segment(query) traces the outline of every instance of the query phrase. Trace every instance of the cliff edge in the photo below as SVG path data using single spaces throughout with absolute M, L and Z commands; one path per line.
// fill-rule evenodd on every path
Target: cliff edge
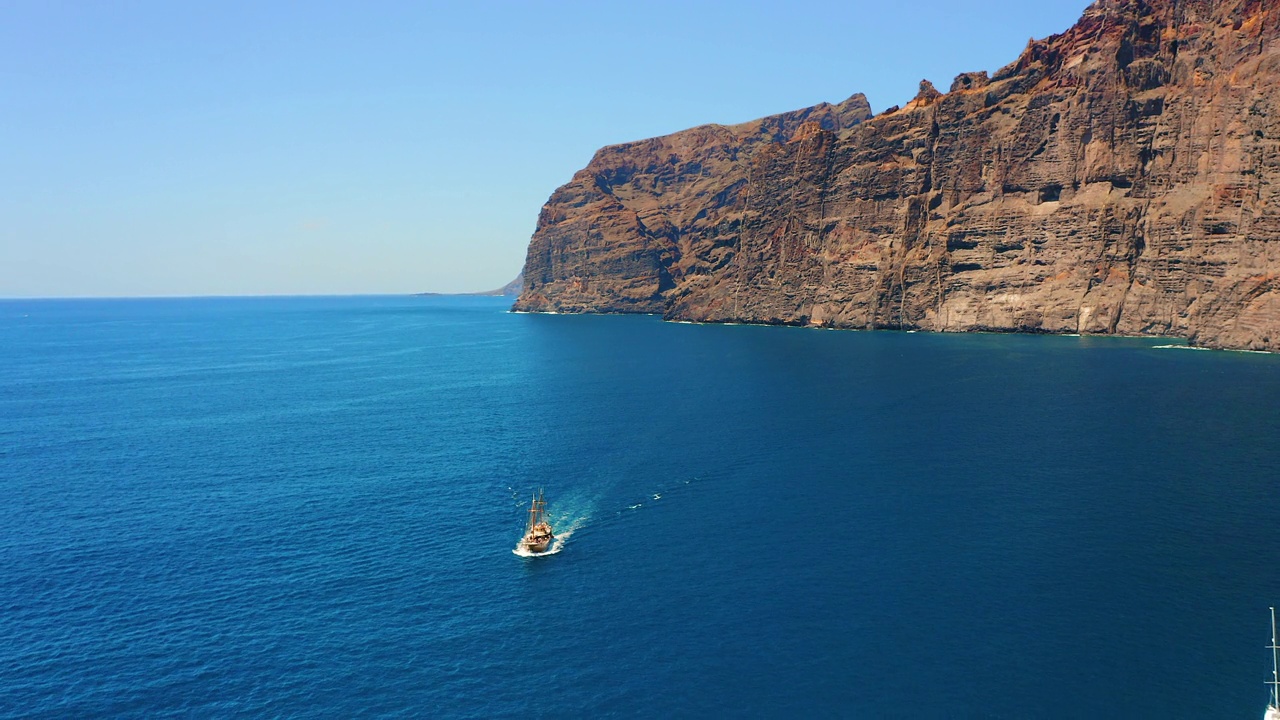
M 547 201 L 530 244 L 517 310 L 571 312 L 656 312 L 673 319 L 813 325 L 834 327 L 1170 335 L 1211 347 L 1280 350 L 1280 29 L 1280 4 L 1275 0 L 1099 0 L 1065 33 L 1030 43 L 1018 59 L 996 73 L 961 73 L 944 95 L 926 81 L 912 102 L 873 117 L 863 96 L 733 126 L 709 125 L 639 142 L 607 147 Z

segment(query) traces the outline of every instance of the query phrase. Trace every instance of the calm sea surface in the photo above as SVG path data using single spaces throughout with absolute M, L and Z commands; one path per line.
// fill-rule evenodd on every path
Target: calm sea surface
M 600 716 L 1182 718 L 1262 717 L 1270 668 L 1268 605 L 1280 603 L 1280 357 L 1167 348 L 1152 340 L 847 332 L 662 323 L 658 318 L 509 315 L 506 300 L 479 298 L 309 298 L 0 302 L 0 716 L 596 717 Z M 561 540 L 558 553 L 530 559 L 513 554 L 530 492 L 544 487 Z

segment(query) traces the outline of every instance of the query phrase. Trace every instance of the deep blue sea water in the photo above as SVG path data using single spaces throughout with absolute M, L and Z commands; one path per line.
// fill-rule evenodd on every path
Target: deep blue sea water
M 1280 603 L 1280 357 L 1167 348 L 1151 339 L 906 334 L 670 324 L 651 317 L 510 315 L 502 299 L 388 297 L 0 302 L 0 716 L 595 717 L 609 716 L 1127 718 L 1261 718 L 1270 666 L 1267 605 Z M 513 555 L 529 493 L 543 486 L 563 541 L 557 554 L 530 559 Z

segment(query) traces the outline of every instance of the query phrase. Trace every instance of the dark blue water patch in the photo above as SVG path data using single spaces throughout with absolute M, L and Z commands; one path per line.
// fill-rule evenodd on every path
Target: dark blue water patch
M 1268 607 L 1280 597 L 1275 558 L 1280 359 L 1265 355 L 1184 351 L 1142 339 L 876 333 L 662 323 L 658 318 L 510 315 L 503 299 L 374 297 L 0 302 L 0 490 L 0 715 L 73 716 L 433 714 L 490 718 L 523 714 L 701 716 L 1215 717 L 1257 714 L 1266 702 Z M 537 559 L 513 555 L 529 491 L 544 486 L 564 541 L 559 553 Z

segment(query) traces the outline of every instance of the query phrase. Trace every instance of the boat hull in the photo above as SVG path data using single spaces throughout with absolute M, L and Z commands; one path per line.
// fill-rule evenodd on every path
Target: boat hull
M 544 541 L 538 542 L 523 540 L 518 545 L 527 552 L 536 553 L 544 552 L 550 547 L 552 540 L 548 539 Z

